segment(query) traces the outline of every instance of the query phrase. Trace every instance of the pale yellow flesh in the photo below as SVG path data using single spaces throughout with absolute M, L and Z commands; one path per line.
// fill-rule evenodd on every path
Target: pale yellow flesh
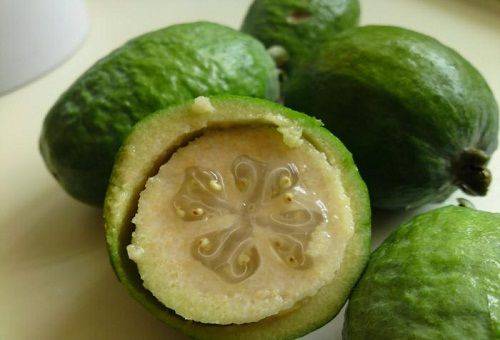
M 137 214 L 134 219 L 136 226 L 128 251 L 130 258 L 136 262 L 145 287 L 166 306 L 185 318 L 206 323 L 222 324 L 254 322 L 291 308 L 299 301 L 314 294 L 322 287 L 333 279 L 342 259 L 346 244 L 353 233 L 353 221 L 348 199 L 342 186 L 339 171 L 328 163 L 324 155 L 305 140 L 290 147 L 283 142 L 284 136 L 273 127 L 243 127 L 220 130 L 208 130 L 200 137 L 175 152 L 166 164 L 161 167 L 157 175 L 149 179 L 139 201 Z M 293 162 L 298 167 L 300 186 L 305 189 L 309 200 L 323 202 L 326 221 L 317 226 L 306 242 L 306 252 L 312 264 L 301 270 L 288 265 L 274 252 L 270 241 L 274 236 L 273 231 L 267 228 L 254 227 L 250 238 L 258 251 L 260 262 L 256 270 L 242 281 L 230 282 L 194 257 L 191 250 L 193 242 L 202 235 L 229 227 L 239 219 L 238 213 L 222 214 L 199 220 L 185 220 L 173 204 L 185 179 L 185 170 L 192 166 L 217 171 L 223 179 L 227 202 L 235 206 L 242 203 L 242 194 L 235 185 L 232 170 L 233 161 L 243 155 L 272 166 Z M 287 210 L 286 196 L 275 198 L 272 209 Z

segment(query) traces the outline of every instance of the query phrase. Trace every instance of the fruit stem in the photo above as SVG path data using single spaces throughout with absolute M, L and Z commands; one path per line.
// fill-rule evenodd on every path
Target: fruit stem
M 492 179 L 491 171 L 486 166 L 489 160 L 489 156 L 483 151 L 475 148 L 471 148 L 463 151 L 462 153 L 453 165 L 453 169 L 455 177 L 455 183 L 461 190 L 470 195 L 475 196 L 485 196 Z

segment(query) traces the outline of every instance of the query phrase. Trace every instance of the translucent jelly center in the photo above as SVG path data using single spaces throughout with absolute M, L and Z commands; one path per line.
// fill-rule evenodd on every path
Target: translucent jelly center
M 178 217 L 186 221 L 207 220 L 214 216 L 230 214 L 237 216 L 232 226 L 197 236 L 192 243 L 191 250 L 193 257 L 228 282 L 241 282 L 257 271 L 261 262 L 259 247 L 270 246 L 276 256 L 276 260 L 291 268 L 299 270 L 307 268 L 312 264 L 312 260 L 306 253 L 311 234 L 319 224 L 327 222 L 327 212 L 324 204 L 319 200 L 300 183 L 300 176 L 297 166 L 292 163 L 274 166 L 244 155 L 236 158 L 232 165 L 232 179 L 228 179 L 227 184 L 218 171 L 196 167 L 190 167 L 186 169 L 183 183 L 174 198 L 173 207 Z M 269 232 L 267 245 L 257 244 L 254 237 L 254 228 L 266 228 Z M 226 185 L 234 185 L 240 194 L 240 200 L 236 202 L 228 201 L 226 193 Z

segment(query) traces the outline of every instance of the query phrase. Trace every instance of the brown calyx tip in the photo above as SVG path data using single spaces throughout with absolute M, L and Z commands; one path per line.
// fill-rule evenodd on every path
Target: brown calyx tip
M 470 195 L 475 196 L 485 196 L 492 179 L 492 175 L 490 171 L 486 166 L 490 157 L 483 150 L 472 148 L 464 150 L 455 162 L 453 168 L 455 179 L 455 183 L 461 190 Z
M 305 9 L 295 9 L 288 15 L 287 20 L 289 23 L 293 24 L 297 24 L 306 21 L 312 17 L 312 13 Z

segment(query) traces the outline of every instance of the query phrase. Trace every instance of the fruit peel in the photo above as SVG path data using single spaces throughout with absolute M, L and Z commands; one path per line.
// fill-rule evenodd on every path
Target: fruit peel
M 498 245 L 500 241 L 500 214 L 481 211 L 463 207 L 448 206 L 422 214 L 399 227 L 372 255 L 364 274 L 353 291 L 348 307 L 343 331 L 345 339 L 434 339 L 438 338 L 455 339 L 496 339 L 500 333 L 500 309 L 496 302 L 500 297 L 500 284 L 498 278 L 498 263 L 500 256 Z
M 378 208 L 391 209 L 415 208 L 429 202 L 442 201 L 459 187 L 473 194 L 484 195 L 491 178 L 485 167 L 489 157 L 498 146 L 498 106 L 489 86 L 479 72 L 455 51 L 428 36 L 402 28 L 389 26 L 365 26 L 351 29 L 323 42 L 315 54 L 308 57 L 305 63 L 294 69 L 285 83 L 283 93 L 285 105 L 297 110 L 305 110 L 321 119 L 330 130 L 343 141 L 352 153 L 370 190 L 373 205 Z
M 247 35 L 227 27 L 209 22 L 196 22 L 172 26 L 137 37 L 100 60 L 82 75 L 58 100 L 46 116 L 40 138 L 40 150 L 47 167 L 62 187 L 73 197 L 86 203 L 98 206 L 102 204 L 115 156 L 122 142 L 137 121 L 155 111 L 201 95 L 211 95 L 229 93 L 276 100 L 279 94 L 279 86 L 276 69 L 273 61 L 261 43 Z

